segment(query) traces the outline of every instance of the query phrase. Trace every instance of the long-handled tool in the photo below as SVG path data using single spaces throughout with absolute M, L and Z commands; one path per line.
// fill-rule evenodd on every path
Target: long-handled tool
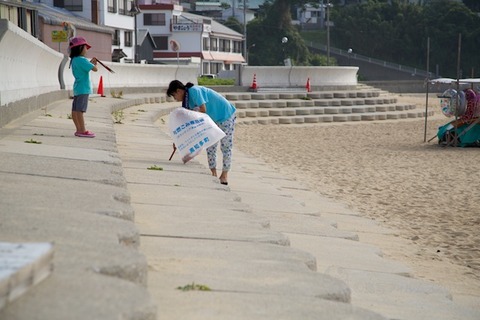
M 170 161 L 175 153 L 177 148 L 176 147 L 174 143 L 173 145 L 173 152 L 172 152 L 170 157 L 169 160 Z
M 97 62 L 101 65 L 108 71 L 112 73 L 115 73 L 113 70 L 100 61 L 99 59 L 95 58 Z

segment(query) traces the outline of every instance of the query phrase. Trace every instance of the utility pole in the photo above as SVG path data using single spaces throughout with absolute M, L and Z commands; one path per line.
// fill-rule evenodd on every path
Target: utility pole
M 330 12 L 329 8 L 333 5 L 327 0 L 326 8 L 327 22 L 327 66 L 329 66 L 330 56 Z
M 244 36 L 244 46 L 243 50 L 244 52 L 243 56 L 246 58 L 248 53 L 247 52 L 248 48 L 247 47 L 247 29 L 246 12 L 246 0 L 243 0 L 243 12 Z

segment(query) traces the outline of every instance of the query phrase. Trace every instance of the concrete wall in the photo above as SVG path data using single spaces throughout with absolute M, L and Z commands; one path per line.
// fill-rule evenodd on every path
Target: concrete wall
M 31 37 L 30 35 L 6 20 L 2 19 L 0 22 L 0 107 L 11 102 L 50 92 L 60 89 L 59 84 L 58 69 L 63 59 L 63 54 L 57 52 L 47 46 L 41 42 Z
M 114 73 L 109 72 L 99 64 L 97 66 L 99 72 L 91 72 L 91 79 L 94 88 L 97 88 L 101 75 L 103 79 L 105 95 L 109 95 L 109 89 L 122 90 L 125 92 L 156 92 L 160 90 L 166 89 L 171 80 L 178 79 L 184 82 L 188 82 L 197 83 L 198 67 L 195 65 L 159 65 L 137 64 L 129 64 L 109 62 L 102 62 L 112 69 Z M 66 80 L 66 89 L 71 91 L 74 80 L 71 70 L 67 67 L 64 71 L 64 76 Z
M 308 79 L 310 79 L 311 88 L 320 87 L 357 86 L 357 77 L 358 67 L 351 66 L 343 67 L 285 67 L 281 66 L 277 67 L 253 66 L 247 66 L 242 68 L 240 86 L 251 86 L 255 74 L 258 87 L 305 87 Z

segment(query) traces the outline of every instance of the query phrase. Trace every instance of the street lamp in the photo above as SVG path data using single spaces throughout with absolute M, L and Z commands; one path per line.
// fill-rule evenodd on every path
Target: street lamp
M 288 38 L 284 36 L 285 37 L 282 37 L 281 41 L 283 45 L 282 46 L 284 62 L 285 67 L 286 66 L 291 66 L 290 61 L 285 53 L 285 48 L 287 41 L 288 43 Z
M 134 63 L 138 63 L 137 43 L 137 15 L 141 12 L 137 5 L 136 1 L 131 1 L 131 8 L 129 12 L 130 14 L 134 16 L 134 42 L 133 51 Z
M 243 0 L 243 18 L 244 36 L 244 47 L 243 45 L 244 51 L 244 53 L 246 60 L 248 66 L 248 57 L 247 38 L 247 30 L 246 11 L 246 0 Z

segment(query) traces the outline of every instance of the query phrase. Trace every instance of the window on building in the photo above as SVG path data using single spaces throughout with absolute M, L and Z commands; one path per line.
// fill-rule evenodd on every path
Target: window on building
M 210 50 L 212 51 L 216 51 L 218 50 L 217 41 L 219 39 L 215 38 L 211 38 L 210 41 Z
M 209 63 L 208 62 L 204 62 L 202 65 L 202 74 L 210 74 L 209 65 Z
M 129 6 L 129 1 L 125 0 L 118 0 L 118 13 L 124 15 L 129 15 L 130 5 Z
M 115 30 L 112 36 L 112 45 L 119 45 L 121 44 L 120 37 L 120 30 Z
M 221 43 L 220 50 L 220 51 L 225 52 L 230 52 L 230 40 L 226 39 L 222 39 L 220 43 Z
M 13 7 L 3 7 L 4 10 L 0 10 L 0 18 L 5 18 L 15 24 L 20 28 L 35 37 L 37 36 L 38 29 L 37 22 L 37 15 L 36 11 L 28 9 L 24 7 L 17 7 L 11 6 Z
M 118 8 L 117 7 L 117 0 L 108 0 L 108 12 L 115 13 L 117 13 Z M 121 1 L 123 0 L 119 0 Z
M 152 36 L 156 45 L 156 50 L 167 50 L 169 49 L 168 44 L 168 37 L 166 36 Z
M 19 26 L 18 12 L 17 7 L 11 6 L 0 6 L 0 18 L 3 19 L 9 20 L 12 23 L 18 26 Z
M 155 13 L 149 14 L 145 13 L 143 16 L 144 21 L 144 25 L 148 25 L 165 26 L 166 24 L 166 17 L 165 13 Z
M 18 10 L 18 26 L 23 29 L 23 30 L 28 31 L 27 29 L 26 20 L 25 9 L 20 7 L 16 10 Z
M 70 11 L 83 11 L 83 1 L 81 0 L 54 0 L 54 6 L 57 7 L 63 8 Z
M 233 48 L 232 52 L 236 53 L 240 53 L 242 48 L 242 42 L 236 41 L 234 41 L 233 44 Z
M 218 74 L 222 69 L 222 63 L 211 63 L 210 68 L 211 70 L 209 71 L 213 74 Z
M 30 34 L 31 34 L 36 37 L 38 34 L 38 27 L 37 23 L 38 19 L 37 11 L 33 11 L 28 10 L 28 12 L 29 30 Z
M 124 34 L 125 40 L 125 46 L 128 47 L 132 47 L 133 43 L 133 32 L 131 31 L 125 31 L 125 36 Z
M 210 48 L 210 39 L 208 38 L 203 38 L 203 50 L 208 51 Z

